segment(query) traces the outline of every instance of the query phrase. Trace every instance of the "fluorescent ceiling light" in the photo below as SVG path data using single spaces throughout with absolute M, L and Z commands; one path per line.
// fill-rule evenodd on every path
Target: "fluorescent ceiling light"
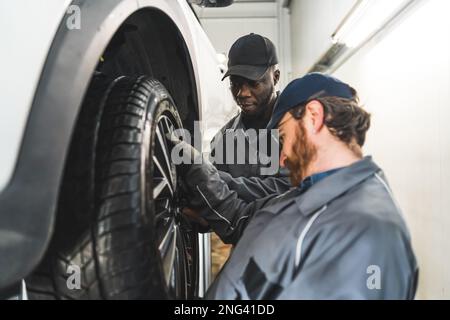
M 355 5 L 332 36 L 333 43 L 345 44 L 345 46 L 352 48 L 358 47 L 360 45 L 374 34 L 390 20 L 394 18 L 397 14 L 414 0 L 358 0 Z

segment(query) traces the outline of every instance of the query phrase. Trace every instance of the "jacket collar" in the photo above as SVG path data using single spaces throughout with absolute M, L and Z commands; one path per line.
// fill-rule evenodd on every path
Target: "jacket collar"
M 372 157 L 369 156 L 349 166 L 344 168 L 313 185 L 304 193 L 295 200 L 301 212 L 306 216 L 310 215 L 318 210 L 353 187 L 357 185 L 375 173 L 381 170 L 372 160 Z
M 258 143 L 259 139 L 264 137 L 267 133 L 267 131 L 258 132 L 258 130 L 256 130 L 256 135 L 254 136 L 250 136 L 247 134 L 247 130 L 248 130 L 245 126 L 242 120 L 242 113 L 239 113 L 233 122 L 233 123 L 230 129 L 234 131 L 243 129 L 243 132 L 244 136 L 247 142 L 249 142 L 249 147 L 256 151 L 258 147 Z M 235 136 L 234 139 L 237 140 L 237 136 Z
M 243 123 L 242 118 L 242 113 L 240 112 L 235 118 L 231 127 L 229 128 L 234 130 L 241 129 L 246 130 L 246 129 Z

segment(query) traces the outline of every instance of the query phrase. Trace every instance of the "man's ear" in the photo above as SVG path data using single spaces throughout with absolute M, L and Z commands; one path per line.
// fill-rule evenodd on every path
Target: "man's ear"
M 278 69 L 277 68 L 274 72 L 274 85 L 276 86 L 278 83 L 280 79 L 280 70 Z
M 311 120 L 311 122 L 313 133 L 317 133 L 323 128 L 325 119 L 324 118 L 324 110 L 323 106 L 319 101 L 315 100 L 313 100 L 306 105 L 306 112 L 309 116 Z

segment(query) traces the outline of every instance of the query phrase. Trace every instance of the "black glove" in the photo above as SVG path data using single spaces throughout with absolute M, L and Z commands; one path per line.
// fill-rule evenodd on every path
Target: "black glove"
M 171 159 L 172 163 L 176 165 L 177 169 L 177 173 L 180 177 L 184 178 L 184 177 L 193 164 L 201 164 L 204 160 L 201 153 L 190 144 L 185 141 L 180 140 L 174 133 L 166 133 L 167 142 L 171 145 Z
M 180 200 L 180 204 L 183 209 L 183 213 L 193 224 L 197 232 L 202 233 L 206 233 L 212 231 L 206 220 L 202 219 L 196 211 L 195 208 L 202 208 L 203 206 L 196 203 L 193 199 L 196 199 L 195 190 L 188 187 L 184 180 L 187 174 L 193 165 L 203 163 L 203 159 L 201 153 L 191 145 L 188 143 L 179 139 L 175 134 L 167 133 L 166 138 L 169 145 L 171 154 L 172 163 L 176 164 L 177 171 L 177 175 L 181 178 L 178 182 L 178 186 L 181 191 Z

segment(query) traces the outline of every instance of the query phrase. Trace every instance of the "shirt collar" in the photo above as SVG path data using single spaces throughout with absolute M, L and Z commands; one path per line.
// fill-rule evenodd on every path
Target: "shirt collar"
M 302 192 L 304 192 L 310 188 L 313 185 L 323 179 L 337 172 L 344 168 L 336 168 L 338 169 L 334 169 L 314 174 L 306 178 L 300 183 L 299 188 L 300 188 Z

